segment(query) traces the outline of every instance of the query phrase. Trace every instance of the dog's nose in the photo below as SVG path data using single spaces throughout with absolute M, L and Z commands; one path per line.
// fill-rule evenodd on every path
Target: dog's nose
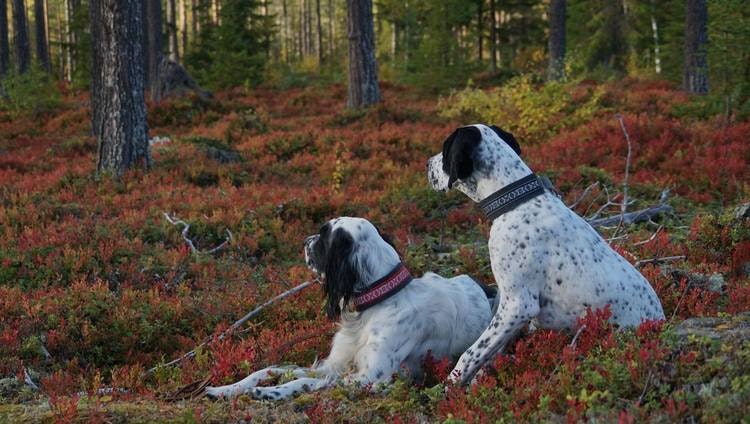
M 305 247 L 306 247 L 312 244 L 319 236 L 319 235 L 315 234 L 317 235 L 312 235 L 307 237 L 304 242 Z

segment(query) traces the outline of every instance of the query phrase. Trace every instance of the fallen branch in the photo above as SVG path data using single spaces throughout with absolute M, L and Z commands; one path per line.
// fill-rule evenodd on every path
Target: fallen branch
M 40 389 L 40 388 L 33 380 L 31 376 L 26 367 L 23 367 L 24 379 L 24 383 L 29 386 L 32 390 L 37 391 L 41 390 Z
M 258 306 L 234 323 L 216 338 L 211 337 L 206 339 L 192 350 L 177 358 L 167 363 L 158 365 L 149 369 L 145 373 L 146 375 L 150 374 L 159 369 L 177 364 L 186 359 L 194 357 L 198 349 L 211 343 L 215 340 L 222 340 L 227 336 L 231 334 L 240 326 L 250 319 L 258 315 L 262 310 L 275 303 L 283 299 L 299 292 L 308 287 L 315 284 L 315 282 L 307 281 L 295 287 L 282 293 Z
M 648 220 L 655 216 L 673 211 L 672 207 L 666 204 L 659 204 L 659 205 L 637 211 L 614 216 L 589 220 L 588 222 L 593 228 L 616 225 L 622 221 L 622 225 L 630 225 Z
M 683 260 L 687 257 L 681 254 L 680 256 L 674 256 L 655 258 L 640 260 L 635 263 L 634 267 L 638 268 L 644 265 L 649 264 L 656 264 L 665 262 Z
M 212 254 L 217 252 L 222 249 L 234 239 L 228 228 L 226 231 L 227 235 L 225 240 L 219 245 L 209 250 L 203 251 L 198 249 L 193 241 L 188 236 L 188 232 L 191 224 L 172 216 L 165 212 L 163 214 L 166 220 L 171 224 L 177 226 L 182 226 L 181 236 L 191 250 L 192 254 Z
M 574 202 L 569 205 L 568 204 L 568 208 L 573 209 L 579 205 L 590 193 L 591 191 L 599 186 L 599 182 L 598 181 L 591 184 L 587 187 L 585 188 L 583 192 Z

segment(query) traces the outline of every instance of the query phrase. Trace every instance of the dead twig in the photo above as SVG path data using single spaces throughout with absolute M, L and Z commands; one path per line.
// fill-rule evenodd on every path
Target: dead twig
M 670 205 L 664 204 L 659 205 L 637 211 L 615 216 L 588 220 L 588 222 L 593 228 L 611 226 L 622 222 L 623 225 L 631 225 L 640 222 L 647 221 L 654 216 L 673 211 L 673 209 Z
M 575 344 L 578 338 L 582 332 L 586 329 L 586 325 L 584 323 L 577 331 L 569 346 L 571 347 L 575 347 Z
M 674 256 L 655 258 L 640 260 L 635 263 L 634 267 L 638 268 L 644 265 L 649 264 L 656 264 L 666 262 L 682 260 L 686 259 L 686 256 L 682 255 Z
M 199 250 L 193 241 L 187 236 L 190 228 L 190 224 L 174 216 L 170 216 L 168 213 L 164 212 L 163 215 L 170 224 L 177 226 L 182 226 L 181 236 L 190 249 L 193 254 L 207 254 L 209 255 L 217 252 L 221 250 L 233 240 L 233 236 L 229 229 L 226 229 L 226 238 L 220 245 L 208 250 Z
M 598 181 L 591 184 L 587 187 L 586 187 L 582 193 L 574 202 L 567 206 L 571 209 L 573 209 L 579 205 L 591 192 L 591 191 L 599 186 L 599 182 Z
M 189 358 L 194 357 L 198 349 L 211 343 L 215 340 L 223 340 L 226 336 L 230 335 L 239 327 L 252 318 L 258 315 L 263 310 L 269 306 L 283 299 L 299 292 L 308 287 L 316 283 L 313 281 L 307 281 L 270 299 L 258 306 L 234 323 L 216 338 L 211 337 L 206 339 L 192 350 L 177 358 L 169 362 L 155 366 L 146 371 L 145 374 L 148 375 L 159 369 L 177 364 Z
M 621 219 L 615 232 L 614 235 L 615 237 L 623 225 L 624 217 L 627 211 L 628 201 L 628 182 L 631 163 L 632 149 L 632 143 L 624 123 L 623 117 L 620 113 L 616 113 L 616 118 L 619 122 L 627 143 L 627 153 L 625 171 L 623 182 L 623 200 L 621 206 Z

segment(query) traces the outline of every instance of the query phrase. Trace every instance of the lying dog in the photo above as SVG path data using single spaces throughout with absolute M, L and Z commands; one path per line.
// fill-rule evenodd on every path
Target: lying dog
M 454 187 L 479 204 L 492 221 L 489 242 L 489 250 L 492 269 L 499 291 L 495 304 L 496 312 L 489 326 L 470 348 L 460 358 L 450 377 L 451 381 L 466 385 L 482 365 L 503 349 L 529 321 L 534 320 L 537 327 L 553 329 L 571 329 L 588 308 L 603 308 L 609 304 L 612 312 L 611 322 L 623 327 L 635 326 L 643 321 L 664 319 L 662 306 L 650 284 L 634 267 L 612 249 L 596 231 L 545 188 L 520 157 L 520 147 L 512 135 L 494 126 L 474 125 L 456 129 L 445 141 L 442 152 L 428 161 L 428 177 L 433 189 L 444 191 Z
M 261 370 L 232 385 L 206 388 L 206 393 L 212 397 L 230 397 L 246 393 L 257 399 L 285 399 L 302 392 L 323 388 L 338 380 L 365 385 L 388 382 L 396 372 L 411 378 L 421 377 L 423 360 L 428 353 L 435 358 L 458 356 L 470 346 L 489 323 L 491 316 L 491 303 L 484 288 L 466 275 L 446 279 L 433 273 L 427 273 L 421 278 L 413 278 L 402 263 L 394 247 L 384 239 L 374 225 L 362 218 L 341 217 L 330 221 L 322 227 L 319 234 L 306 239 L 304 249 L 306 263 L 324 280 L 325 308 L 330 319 L 340 319 L 340 326 L 334 337 L 330 354 L 325 360 L 308 368 L 273 367 Z M 278 373 L 293 375 L 296 379 L 285 384 L 269 387 L 257 387 L 260 382 Z

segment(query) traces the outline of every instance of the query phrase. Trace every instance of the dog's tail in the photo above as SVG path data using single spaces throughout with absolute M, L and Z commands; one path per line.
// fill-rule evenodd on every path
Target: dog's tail
M 497 287 L 495 286 L 490 286 L 478 281 L 474 280 L 477 284 L 483 291 L 489 300 L 490 299 L 494 299 L 497 295 Z

